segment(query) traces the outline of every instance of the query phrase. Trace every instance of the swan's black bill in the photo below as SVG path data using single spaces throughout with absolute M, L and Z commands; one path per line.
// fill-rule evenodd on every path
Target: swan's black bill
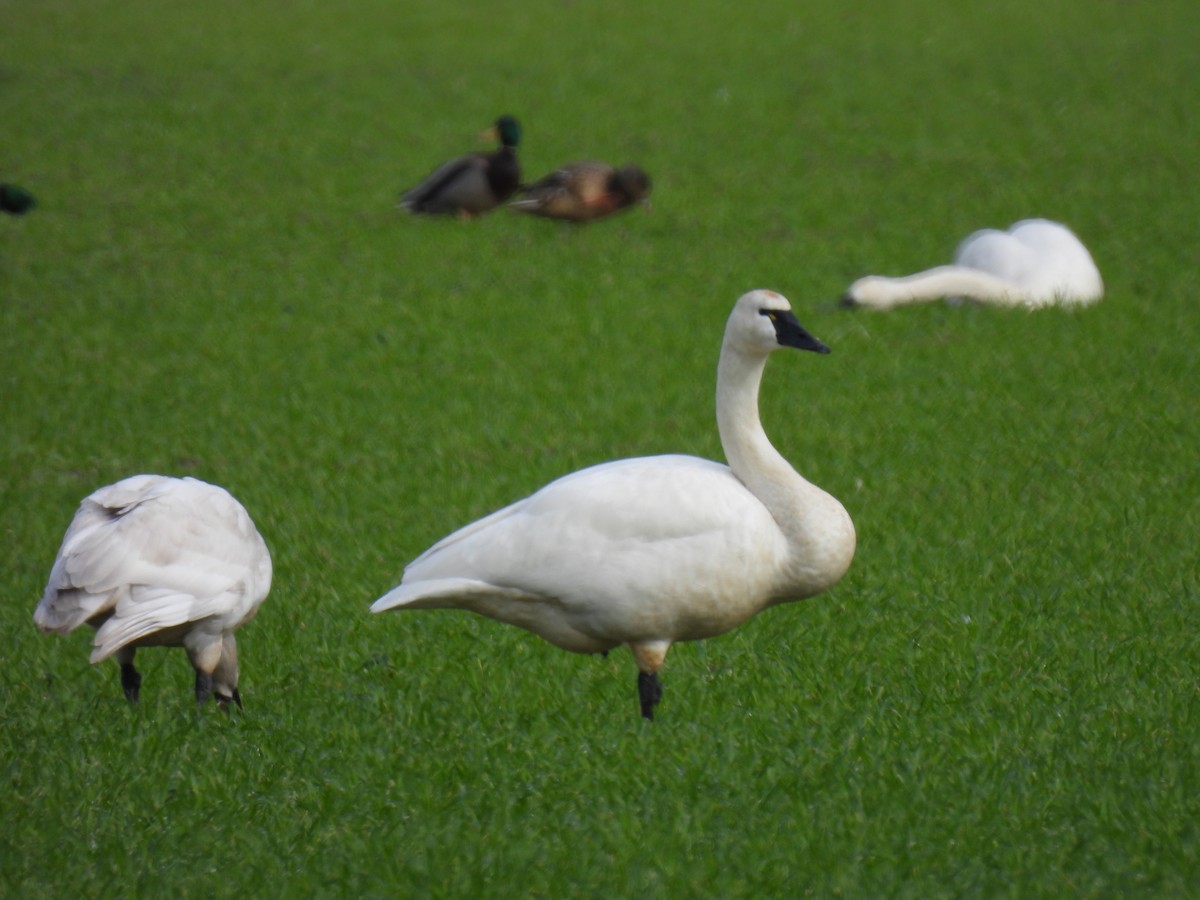
M 790 310 L 761 309 L 760 314 L 768 317 L 774 326 L 779 344 L 783 346 L 825 354 L 831 353 L 830 348 L 806 330 L 798 321 Z

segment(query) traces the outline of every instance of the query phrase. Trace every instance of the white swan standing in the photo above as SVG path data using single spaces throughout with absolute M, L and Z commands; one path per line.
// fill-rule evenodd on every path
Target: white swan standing
M 527 629 L 565 650 L 596 654 L 626 643 L 636 657 L 641 714 L 650 720 L 662 692 L 657 676 L 672 642 L 703 639 L 726 632 L 770 606 L 817 595 L 834 585 L 849 567 L 857 542 L 850 516 L 835 498 L 802 478 L 773 447 L 760 424 L 757 393 L 768 355 L 782 346 L 827 353 L 829 349 L 797 323 L 787 300 L 776 292 L 757 290 L 740 297 L 729 317 L 718 363 L 716 401 L 718 429 L 729 466 L 682 454 L 618 460 L 585 469 L 556 480 L 529 497 L 462 528 L 430 548 L 407 567 L 400 585 L 372 604 L 372 613 L 393 609 L 461 608 Z
M 842 299 L 845 305 L 884 309 L 948 297 L 962 297 L 991 305 L 1036 308 L 1057 304 L 1090 305 L 1103 297 L 1103 280 L 1089 252 L 1072 231 L 1064 225 L 1043 219 L 1017 221 L 1006 233 L 991 228 L 975 232 L 958 245 L 953 265 L 941 266 L 904 277 L 865 276 L 852 284 Z
M 160 645 L 184 647 L 196 672 L 195 695 L 201 704 L 214 694 L 218 701 L 242 704 L 238 689 L 238 660 L 234 630 L 252 618 L 268 593 L 273 573 L 269 550 L 244 508 L 225 489 L 194 479 L 145 474 L 133 476 L 96 491 L 83 500 L 64 537 L 43 596 L 34 613 L 34 621 L 42 631 L 67 634 L 85 622 L 97 629 L 90 661 L 95 664 L 115 653 L 121 668 L 121 685 L 128 699 L 137 701 L 142 678 L 132 663 L 137 647 Z

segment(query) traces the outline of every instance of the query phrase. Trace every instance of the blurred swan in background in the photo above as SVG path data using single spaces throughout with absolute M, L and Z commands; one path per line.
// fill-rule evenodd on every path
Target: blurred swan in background
M 1103 280 L 1088 250 L 1067 226 L 1044 219 L 1029 219 L 1015 223 L 1007 232 L 991 229 L 979 230 L 965 239 L 957 249 L 953 265 L 941 266 L 903 277 L 867 276 L 853 283 L 842 298 L 845 306 L 885 309 L 947 297 L 964 298 L 991 305 L 1036 308 L 1052 305 L 1088 305 L 1103 297 Z

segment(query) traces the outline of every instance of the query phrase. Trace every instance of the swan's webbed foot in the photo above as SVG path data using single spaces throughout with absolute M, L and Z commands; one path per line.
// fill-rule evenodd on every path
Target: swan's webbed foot
M 648 720 L 653 720 L 654 707 L 660 702 L 662 694 L 662 687 L 656 673 L 638 672 L 638 690 L 642 716 Z

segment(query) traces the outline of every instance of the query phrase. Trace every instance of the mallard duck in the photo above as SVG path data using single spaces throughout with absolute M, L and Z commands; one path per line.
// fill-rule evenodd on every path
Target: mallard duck
M 15 215 L 22 215 L 35 206 L 35 200 L 32 194 L 21 187 L 11 184 L 0 184 L 0 210 Z
M 838 500 L 800 475 L 771 444 L 759 420 L 759 385 L 769 355 L 785 347 L 828 354 L 829 348 L 800 325 L 783 295 L 758 289 L 739 298 L 728 320 L 717 366 L 716 424 L 728 464 L 680 454 L 622 459 L 579 470 L 441 540 L 406 567 L 400 585 L 375 602 L 371 610 L 462 608 L 530 631 L 562 649 L 580 653 L 603 653 L 624 643 L 631 648 L 638 667 L 638 695 L 642 716 L 652 718 L 662 690 L 657 675 L 673 642 L 706 639 L 731 630 L 772 605 L 819 595 L 837 583 L 851 563 L 856 543 L 854 524 Z
M 96 663 L 114 654 L 120 665 L 122 688 L 129 701 L 137 702 L 142 678 L 134 666 L 135 649 L 145 646 L 184 646 L 195 671 L 195 697 L 201 704 L 214 695 L 219 702 L 242 704 L 238 690 L 238 658 L 234 630 L 252 618 L 271 587 L 272 567 L 269 550 L 243 506 L 223 488 L 194 479 L 145 474 L 133 476 L 93 492 L 82 502 L 65 535 L 42 598 L 32 617 L 42 631 L 66 634 L 85 623 L 97 629 L 90 661 Z
M 509 205 L 515 210 L 544 217 L 580 222 L 601 218 L 627 208 L 636 203 L 647 203 L 652 183 L 645 172 L 637 165 L 626 165 L 619 168 L 600 162 L 583 161 L 567 164 L 541 179 L 521 188 L 521 196 Z
M 399 207 L 414 213 L 437 214 L 457 214 L 466 218 L 483 214 L 493 209 L 512 196 L 520 183 L 520 171 L 516 151 L 521 135 L 520 125 L 514 117 L 505 114 L 484 135 L 500 141 L 501 147 L 493 153 L 470 153 L 444 163 L 417 185 L 405 191 L 401 196 Z

